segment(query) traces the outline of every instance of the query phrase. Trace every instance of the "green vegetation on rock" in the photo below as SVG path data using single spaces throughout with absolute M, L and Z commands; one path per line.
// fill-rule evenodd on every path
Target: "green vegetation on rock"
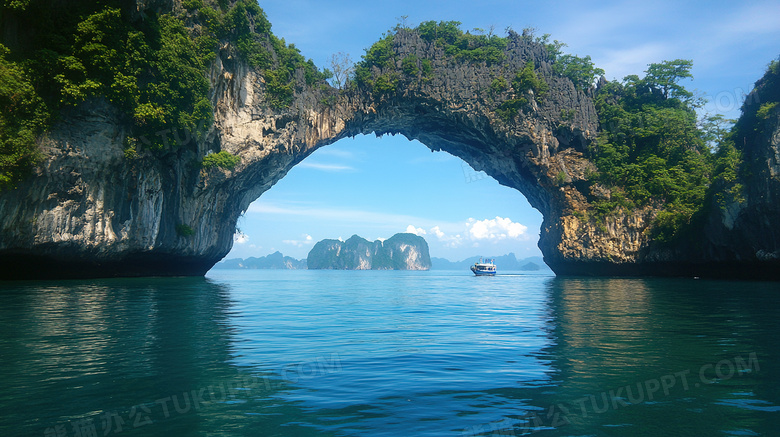
M 221 4 L 219 9 L 197 3 L 192 4 L 190 9 L 197 7 L 197 16 L 209 31 L 202 37 L 202 45 L 214 51 L 220 41 L 233 41 L 240 55 L 250 66 L 262 69 L 266 85 L 269 105 L 275 109 L 286 109 L 292 102 L 294 96 L 296 71 L 301 70 L 308 86 L 331 77 L 327 70 L 319 71 L 311 59 L 306 60 L 293 44 L 287 44 L 283 38 L 276 37 L 271 31 L 271 25 L 264 12 L 258 5 L 256 0 L 237 0 L 231 8 Z
M 147 15 L 145 19 L 132 22 L 121 11 L 119 2 L 109 2 L 105 7 L 78 2 L 73 13 L 62 16 L 57 9 L 46 8 L 42 3 L 33 1 L 24 12 L 23 19 L 41 21 L 34 28 L 41 36 L 30 41 L 28 46 L 12 50 L 14 58 L 33 80 L 37 94 L 45 101 L 52 117 L 63 107 L 74 106 L 92 97 L 104 97 L 124 112 L 132 133 L 145 146 L 158 151 L 182 146 L 177 138 L 160 135 L 162 131 L 195 132 L 211 123 L 212 109 L 207 94 L 209 85 L 204 73 L 209 56 L 205 54 L 179 18 L 169 14 Z
M 32 166 L 41 158 L 36 143 L 36 138 L 47 125 L 49 115 L 43 100 L 38 96 L 23 70 L 17 65 L 5 59 L 9 51 L 0 44 L 0 105 L 3 109 L 0 113 L 0 189 L 14 187 L 16 183 L 29 173 Z
M 363 56 L 361 61 L 355 66 L 355 82 L 359 85 L 368 87 L 378 93 L 384 93 L 394 91 L 398 80 L 394 73 L 385 73 L 373 79 L 372 69 L 389 69 L 394 67 L 395 54 L 393 50 L 393 34 L 385 33 L 383 37 L 369 48 Z
M 552 68 L 555 73 L 568 78 L 573 82 L 578 89 L 583 90 L 588 88 L 593 85 L 595 81 L 605 73 L 603 69 L 597 68 L 593 63 L 590 56 L 580 57 L 569 54 L 556 57 Z
M 551 42 L 548 34 L 534 38 L 532 29 L 526 29 L 521 37 L 511 31 L 509 36 L 503 37 L 493 34 L 492 30 L 486 34 L 482 29 L 474 29 L 474 34 L 462 30 L 458 21 L 427 21 L 414 28 L 398 25 L 393 31 L 384 33 L 382 38 L 367 49 L 361 60 L 355 67 L 354 83 L 379 95 L 396 93 L 404 80 L 421 79 L 428 82 L 433 76 L 433 65 L 430 59 L 421 59 L 413 54 L 399 57 L 394 50 L 395 38 L 399 32 L 415 32 L 424 40 L 443 51 L 445 57 L 455 63 L 482 64 L 498 72 L 487 91 L 493 100 L 506 91 L 513 91 L 513 95 L 498 100 L 497 114 L 506 121 L 510 121 L 530 102 L 523 94 L 532 89 L 535 97 L 540 103 L 550 86 L 537 70 L 539 62 L 550 62 L 554 73 L 570 78 L 579 90 L 589 88 L 604 71 L 595 67 L 589 56 L 583 58 L 568 54 L 563 54 L 561 50 L 566 45 L 556 40 Z M 508 68 L 506 51 L 511 35 L 542 46 L 547 56 L 535 62 L 530 59 L 519 72 Z M 512 90 L 507 78 L 511 76 Z
M 7 110 L 0 117 L 0 188 L 11 187 L 26 175 L 40 157 L 35 140 L 58 116 L 62 109 L 76 106 L 89 99 L 104 98 L 120 110 L 133 144 L 132 159 L 145 148 L 159 155 L 177 149 L 208 130 L 213 120 L 213 109 L 208 95 L 209 85 L 205 72 L 222 44 L 229 40 L 250 65 L 263 69 L 270 106 L 279 110 L 290 105 L 294 96 L 296 71 L 301 70 L 308 85 L 327 78 L 327 72 L 321 72 L 293 46 L 274 36 L 266 16 L 255 0 L 237 0 L 230 8 L 227 2 L 220 2 L 215 9 L 213 1 L 187 0 L 179 12 L 157 13 L 153 8 L 133 17 L 123 1 L 117 0 L 103 2 L 73 1 L 64 6 L 53 6 L 42 0 L 2 3 L 0 13 L 12 11 L 18 33 L 8 39 L 16 43 L 10 47 L 0 46 L 0 99 Z
M 535 73 L 533 62 L 529 61 L 521 71 L 517 73 L 511 84 L 516 91 L 516 92 L 523 93 L 532 90 L 541 97 L 549 90 L 548 84 Z
M 590 179 L 611 188 L 611 198 L 595 201 L 595 210 L 601 214 L 608 214 L 617 208 L 630 210 L 659 202 L 664 207 L 658 214 L 653 227 L 654 238 L 660 242 L 671 242 L 689 230 L 695 216 L 703 210 L 705 197 L 712 175 L 712 161 L 710 151 L 705 142 L 706 134 L 697 128 L 696 109 L 692 94 L 679 84 L 680 80 L 690 77 L 691 60 L 677 60 L 648 65 L 645 77 L 628 76 L 622 82 L 612 81 L 600 87 L 595 100 L 602 132 L 590 152 L 599 172 Z
M 754 89 L 746 99 L 742 107 L 742 116 L 735 126 L 731 136 L 735 143 L 735 147 L 739 148 L 757 135 L 764 133 L 768 121 L 780 105 L 780 58 L 770 62 L 763 77 L 756 82 Z
M 510 121 L 518 115 L 520 109 L 527 105 L 529 102 L 525 96 L 528 91 L 533 91 L 537 101 L 541 101 L 549 89 L 548 83 L 535 72 L 533 62 L 529 61 L 525 65 L 523 69 L 516 73 L 515 77 L 511 82 L 511 87 L 515 94 L 515 96 L 502 102 L 496 110 L 496 114 L 506 121 Z M 508 87 L 506 81 L 503 76 L 494 80 L 491 84 L 491 90 L 495 95 Z
M 140 144 L 158 152 L 182 146 L 176 136 L 160 135 L 160 132 L 190 132 L 209 127 L 213 113 L 207 94 L 209 85 L 204 74 L 208 58 L 179 18 L 169 14 L 149 14 L 140 20 L 131 20 L 121 11 L 122 1 L 109 1 L 100 5 L 84 1 L 69 3 L 67 8 L 51 7 L 47 2 L 34 0 L 15 8 L 15 16 L 19 23 L 18 43 L 3 52 L 2 84 L 10 86 L 16 79 L 16 91 L 11 97 L 14 110 L 5 116 L 0 131 L 2 142 L 3 180 L 18 181 L 34 162 L 38 154 L 34 140 L 64 108 L 75 106 L 91 98 L 105 98 L 122 111 L 131 134 Z M 5 165 L 10 161 L 16 162 L 11 166 Z
M 427 21 L 420 24 L 416 29 L 424 40 L 434 42 L 439 46 L 443 48 L 446 54 L 460 60 L 464 60 L 471 63 L 484 62 L 489 65 L 503 62 L 506 57 L 504 53 L 507 43 L 507 38 L 495 35 L 473 34 L 460 30 L 461 22 L 455 21 Z
M 195 233 L 194 229 L 190 226 L 185 224 L 180 224 L 175 227 L 175 228 L 178 235 L 182 237 L 189 237 L 194 235 Z
M 226 151 L 221 151 L 219 152 L 206 155 L 202 161 L 202 167 L 207 169 L 216 167 L 228 170 L 232 170 L 240 162 L 241 158 Z
M 403 59 L 402 64 L 402 69 L 405 74 L 412 76 L 416 76 L 419 72 L 418 64 L 419 60 L 416 55 L 409 55 Z
M 711 194 L 718 206 L 724 208 L 731 202 L 742 202 L 746 201 L 743 182 L 752 176 L 744 167 L 744 149 L 749 145 L 760 143 L 766 140 L 761 138 L 773 130 L 772 115 L 776 117 L 780 106 L 780 58 L 770 62 L 763 77 L 756 82 L 754 88 L 743 104 L 742 109 L 742 115 L 731 131 L 723 137 L 714 156 L 713 184 Z
M 580 57 L 576 55 L 568 54 L 564 54 L 562 50 L 567 45 L 557 40 L 550 42 L 550 34 L 545 34 L 540 37 L 533 37 L 534 29 L 525 29 L 523 35 L 526 38 L 544 46 L 552 63 L 552 68 L 553 72 L 561 76 L 569 78 L 573 82 L 577 89 L 584 90 L 594 85 L 595 81 L 606 73 L 603 69 L 595 67 L 590 56 Z
M 457 61 L 472 63 L 485 62 L 488 66 L 503 63 L 507 57 L 504 52 L 507 45 L 507 38 L 491 34 L 471 34 L 460 29 L 461 22 L 456 21 L 425 21 L 412 30 L 399 25 L 395 30 L 417 31 L 423 40 L 430 42 L 441 48 L 447 56 Z M 386 71 L 373 78 L 373 70 L 394 70 L 398 60 L 393 49 L 394 33 L 388 32 L 382 38 L 367 49 L 361 60 L 355 67 L 355 80 L 358 85 L 365 86 L 379 94 L 396 92 L 400 79 L 396 72 Z M 421 75 L 422 80 L 430 80 L 433 73 L 433 66 L 429 59 L 419 59 L 413 54 L 400 59 L 401 69 L 407 76 L 415 77 Z

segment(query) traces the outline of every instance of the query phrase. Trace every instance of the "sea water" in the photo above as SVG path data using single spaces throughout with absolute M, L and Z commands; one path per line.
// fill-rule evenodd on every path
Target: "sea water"
M 550 274 L 504 273 L 493 277 L 474 277 L 469 271 L 330 271 L 218 270 L 202 278 L 160 278 L 0 283 L 0 436 L 79 437 L 120 436 L 480 436 L 508 435 L 571 436 L 727 436 L 780 435 L 780 284 L 679 279 L 556 278 Z

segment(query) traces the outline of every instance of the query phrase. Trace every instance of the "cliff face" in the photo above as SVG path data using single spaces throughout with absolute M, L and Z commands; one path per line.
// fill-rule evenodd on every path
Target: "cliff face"
M 372 78 L 390 75 L 398 80 L 393 90 L 380 92 L 360 86 L 338 91 L 319 83 L 310 87 L 299 70 L 291 106 L 281 110 L 270 107 L 266 82 L 260 72 L 248 66 L 230 43 L 222 45 L 208 73 L 215 122 L 212 128 L 197 132 L 160 131 L 157 135 L 191 139 L 193 145 L 161 156 L 144 153 L 134 159 L 123 156 L 125 133 L 118 112 L 103 99 L 94 99 L 62 115 L 61 120 L 40 140 L 46 158 L 32 177 L 13 190 L 0 193 L 0 278 L 18 278 L 168 275 L 201 275 L 229 252 L 237 219 L 252 202 L 316 149 L 357 134 L 401 134 L 434 150 L 445 150 L 495 178 L 501 184 L 517 189 L 544 215 L 539 245 L 549 266 L 558 274 L 646 274 L 701 275 L 720 270 L 715 264 L 739 260 L 763 270 L 763 259 L 776 264 L 778 243 L 772 226 L 777 216 L 778 122 L 764 138 L 756 140 L 753 160 L 758 166 L 748 192 L 748 202 L 733 202 L 712 217 L 705 243 L 695 247 L 657 248 L 646 232 L 661 205 L 607 218 L 601 223 L 582 219 L 580 212 L 589 210 L 589 199 L 609 194 L 586 180 L 595 167 L 583 154 L 598 132 L 598 120 L 590 94 L 577 89 L 570 80 L 553 74 L 546 48 L 511 32 L 502 65 L 457 61 L 434 42 L 426 41 L 416 31 L 400 30 L 391 41 L 395 62 L 370 72 Z M 506 90 L 490 90 L 495 78 L 512 76 L 530 62 L 549 88 L 542 99 L 530 89 L 517 96 Z M 210 150 L 223 150 L 241 158 L 234 169 L 202 168 L 199 163 Z M 497 115 L 498 107 L 519 96 L 528 101 L 511 119 Z M 430 74 L 406 72 L 401 60 L 411 57 L 430 61 Z M 367 269 L 362 255 L 351 261 Z M 391 253 L 406 253 L 400 244 Z M 335 242 L 325 252 L 337 250 Z
M 124 136 L 116 111 L 103 100 L 95 100 L 66 114 L 41 142 L 47 160 L 36 170 L 37 174 L 12 191 L 0 194 L 0 262 L 5 277 L 69 277 L 126 275 L 195 274 L 205 272 L 212 264 L 209 258 L 221 255 L 218 247 L 231 244 L 233 230 L 206 225 L 224 220 L 225 200 L 197 184 L 200 169 L 193 165 L 196 153 L 186 152 L 161 159 L 125 159 L 122 147 Z M 195 233 L 184 237 L 176 228 L 186 223 L 194 223 Z
M 770 71 L 756 83 L 756 87 L 746 99 L 742 114 L 734 134 L 734 140 L 743 152 L 739 178 L 733 182 L 719 185 L 715 198 L 711 200 L 711 212 L 707 219 L 699 257 L 728 276 L 748 277 L 754 279 L 778 279 L 780 275 L 780 232 L 777 226 L 780 221 L 780 104 L 780 74 L 775 67 L 775 72 Z M 759 116 L 755 115 L 761 107 L 772 109 Z
M 427 242 L 421 237 L 412 234 L 400 233 L 386 240 L 370 242 L 356 235 L 344 241 L 328 239 L 318 242 L 308 254 L 307 263 L 309 269 L 367 270 L 428 270 L 431 266 L 431 262 Z

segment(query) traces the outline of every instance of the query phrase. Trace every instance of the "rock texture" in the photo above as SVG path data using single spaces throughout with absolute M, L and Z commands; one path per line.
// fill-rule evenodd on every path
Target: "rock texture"
M 367 270 L 428 270 L 432 267 L 427 242 L 421 237 L 413 234 L 399 233 L 384 241 L 378 240 L 371 242 L 355 235 L 344 241 L 328 239 L 317 242 L 308 255 L 307 264 L 309 269 Z
M 203 274 L 213 263 L 209 258 L 221 256 L 220 246 L 231 245 L 234 230 L 208 225 L 225 219 L 224 210 L 228 200 L 198 184 L 201 179 L 195 152 L 186 151 L 160 159 L 142 158 L 129 160 L 124 157 L 122 144 L 125 134 L 116 111 L 103 100 L 95 100 L 63 115 L 62 119 L 41 142 L 47 158 L 35 176 L 12 191 L 0 193 L 0 263 L 3 277 L 52 278 L 71 277 Z M 194 235 L 184 236 L 177 229 L 181 224 L 193 224 Z
M 731 205 L 721 213 L 723 226 L 736 232 L 719 230 L 718 238 L 698 248 L 655 249 L 646 232 L 659 208 L 651 208 L 597 223 L 579 218 L 589 208 L 588 199 L 609 194 L 585 182 L 595 166 L 583 155 L 598 133 L 598 120 L 590 94 L 576 89 L 570 80 L 553 75 L 546 48 L 510 32 L 505 64 L 492 66 L 455 60 L 413 31 L 401 30 L 394 36 L 395 65 L 372 71 L 373 76 L 395 74 L 399 79 L 396 91 L 380 93 L 361 87 L 338 91 L 319 83 L 309 87 L 300 73 L 291 107 L 279 111 L 269 107 L 263 76 L 243 62 L 231 43 L 222 46 L 209 72 L 215 125 L 202 132 L 160 132 L 159 136 L 173 135 L 192 139 L 191 145 L 162 157 L 146 153 L 132 160 L 123 156 L 125 133 L 116 110 L 103 100 L 93 100 L 62 116 L 61 121 L 40 141 L 47 157 L 34 176 L 15 190 L 0 193 L 0 278 L 21 278 L 168 275 L 202 275 L 231 250 L 236 220 L 256 199 L 317 148 L 357 134 L 401 134 L 434 150 L 445 150 L 495 178 L 499 183 L 519 190 L 544 217 L 539 245 L 549 266 L 558 274 L 638 274 L 700 275 L 719 271 L 713 264 L 744 260 L 749 269 L 764 269 L 757 259 L 777 264 L 778 242 L 773 226 L 777 211 L 778 128 L 755 143 L 755 162 L 764 166 L 749 190 L 748 203 Z M 509 121 L 495 113 L 501 103 L 515 97 L 508 91 L 489 93 L 491 82 L 499 76 L 510 78 L 530 60 L 550 88 L 542 100 L 529 91 L 524 96 L 530 103 Z M 199 163 L 208 152 L 223 150 L 242 158 L 234 169 L 202 169 Z M 432 75 L 405 75 L 400 61 L 409 55 L 432 61 Z M 734 250 L 736 239 L 745 249 Z M 357 265 L 368 268 L 361 257 Z

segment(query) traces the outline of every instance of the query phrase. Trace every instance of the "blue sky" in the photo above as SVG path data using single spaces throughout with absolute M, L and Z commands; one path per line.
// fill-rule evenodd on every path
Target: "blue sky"
M 303 55 L 323 69 L 333 53 L 346 52 L 357 62 L 365 50 L 405 16 L 410 27 L 427 20 L 459 20 L 464 30 L 493 27 L 502 36 L 507 26 L 519 31 L 530 26 L 539 35 L 546 33 L 568 45 L 564 52 L 591 56 L 597 66 L 605 69 L 607 79 L 620 79 L 629 74 L 641 75 L 649 63 L 680 58 L 694 60 L 693 79 L 683 84 L 710 101 L 704 110 L 736 119 L 743 96 L 763 73 L 768 63 L 780 55 L 780 1 L 743 2 L 723 1 L 694 2 L 676 1 L 635 2 L 509 1 L 408 1 L 378 2 L 360 1 L 260 0 L 260 4 L 271 21 L 274 33 L 300 49 Z M 266 255 L 275 251 L 303 259 L 316 241 L 326 238 L 347 238 L 354 234 L 372 240 L 411 230 L 423 235 L 429 243 L 431 255 L 456 260 L 475 255 L 498 255 L 513 252 L 519 257 L 541 255 L 537 247 L 541 215 L 529 205 L 521 193 L 501 186 L 483 173 L 476 173 L 461 160 L 443 152 L 432 152 L 420 143 L 398 136 L 359 136 L 320 149 L 290 171 L 288 175 L 253 203 L 239 223 L 240 233 L 228 258 Z

